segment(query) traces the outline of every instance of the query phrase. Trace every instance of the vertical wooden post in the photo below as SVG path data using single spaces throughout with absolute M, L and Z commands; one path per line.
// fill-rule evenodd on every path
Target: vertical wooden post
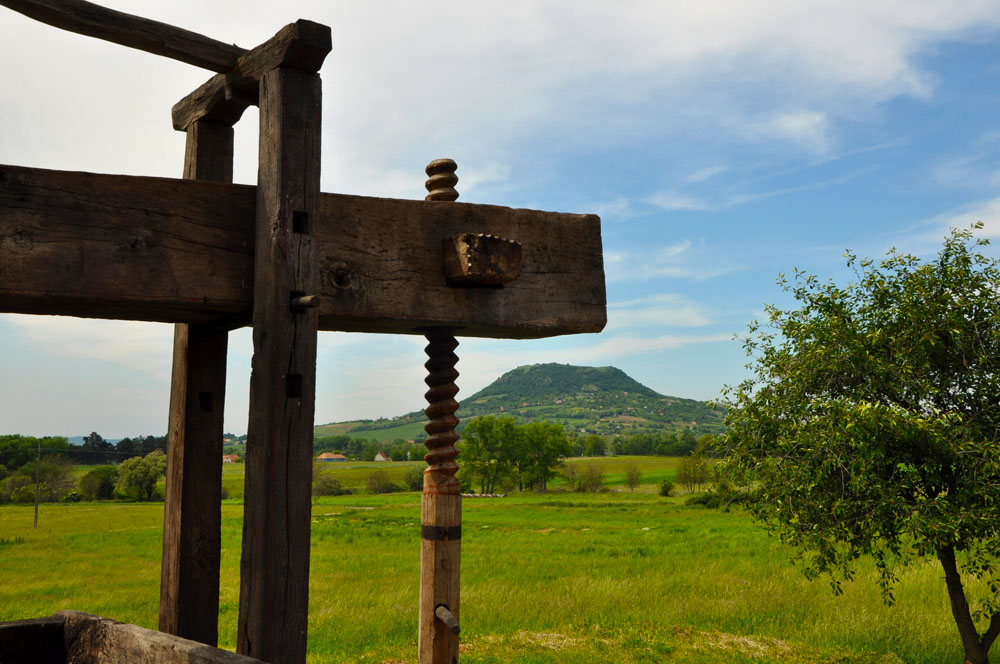
M 174 347 L 168 434 L 168 453 L 159 624 L 160 631 L 216 646 L 218 629 L 221 529 L 221 478 L 228 333 L 204 326 L 175 324 Z M 233 130 L 231 126 L 200 120 L 188 127 L 183 178 L 232 182 L 233 152 Z
M 437 328 L 426 331 L 428 361 L 424 364 L 429 374 L 425 380 L 429 388 L 425 396 L 429 404 L 425 412 L 429 420 L 425 428 L 428 435 L 425 444 L 429 451 L 425 457 L 429 467 L 425 470 L 421 508 L 421 552 L 418 654 L 418 664 L 457 664 L 459 651 L 459 627 L 461 508 L 460 485 L 455 475 L 459 467 L 455 462 L 458 452 L 454 445 L 458 438 L 456 430 L 458 404 L 454 399 L 458 391 L 455 349 L 458 343 L 450 329 Z M 427 200 L 454 201 L 459 196 L 453 187 L 457 182 L 455 162 L 445 159 L 432 161 L 425 171 L 430 177 L 426 184 L 428 191 Z
M 308 599 L 312 455 L 318 309 L 298 306 L 293 301 L 318 293 L 318 243 L 316 235 L 320 166 L 321 85 L 319 75 L 279 67 L 263 75 L 260 82 L 260 129 L 254 288 L 254 355 L 251 382 L 246 468 L 238 652 L 278 664 L 300 664 L 305 661 Z

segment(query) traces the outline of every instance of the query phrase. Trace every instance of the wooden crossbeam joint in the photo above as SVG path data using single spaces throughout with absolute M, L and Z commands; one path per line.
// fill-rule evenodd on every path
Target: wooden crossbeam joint
M 328 26 L 302 19 L 284 27 L 269 40 L 241 55 L 231 70 L 218 74 L 173 106 L 172 111 L 173 127 L 182 132 L 193 122 L 204 119 L 231 125 L 238 121 L 246 109 L 259 103 L 258 82 L 265 73 L 279 67 L 311 73 L 317 73 L 332 47 L 331 31 Z

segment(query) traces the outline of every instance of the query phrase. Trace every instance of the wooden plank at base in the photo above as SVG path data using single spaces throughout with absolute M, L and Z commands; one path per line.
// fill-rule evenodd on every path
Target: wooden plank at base
M 601 331 L 606 323 L 605 289 L 599 217 L 484 205 L 401 200 L 322 193 L 319 203 L 320 330 L 415 334 L 425 327 L 458 327 L 457 337 L 532 338 Z M 247 321 L 252 307 L 255 186 L 67 172 L 0 166 L 0 311 L 170 322 L 201 323 L 226 318 Z M 521 276 L 499 288 L 457 287 L 445 283 L 442 244 L 452 236 L 468 232 L 493 234 L 523 245 Z

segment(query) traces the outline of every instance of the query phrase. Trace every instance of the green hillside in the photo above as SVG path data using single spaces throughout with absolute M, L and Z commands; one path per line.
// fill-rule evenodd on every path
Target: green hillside
M 484 389 L 468 397 L 459 396 L 461 406 L 457 414 L 465 422 L 477 416 L 511 415 L 521 422 L 545 420 L 562 424 L 569 431 L 607 435 L 648 432 L 669 433 L 690 430 L 697 435 L 722 432 L 722 411 L 714 409 L 705 402 L 662 395 L 636 381 L 615 367 L 585 367 L 557 364 L 539 364 L 519 367 L 505 374 Z M 422 438 L 421 431 L 426 416 L 417 411 L 393 418 L 316 426 L 317 436 L 343 432 L 350 436 L 381 440 Z

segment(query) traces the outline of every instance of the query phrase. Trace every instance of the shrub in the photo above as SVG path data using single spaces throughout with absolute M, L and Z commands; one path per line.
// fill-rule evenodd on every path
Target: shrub
M 334 496 L 350 494 L 350 490 L 343 487 L 339 479 L 335 477 L 334 471 L 321 467 L 317 463 L 313 475 L 312 496 Z
M 592 464 L 587 464 L 581 468 L 577 474 L 577 482 L 576 491 L 581 492 L 597 492 L 601 491 L 604 481 L 604 472 L 603 468 Z
M 632 463 L 627 463 L 624 469 L 624 478 L 625 484 L 629 487 L 630 491 L 634 491 L 635 487 L 640 483 L 642 476 L 642 472 L 636 464 Z
M 422 467 L 416 466 L 407 470 L 404 476 L 404 485 L 411 491 L 422 491 L 423 487 L 423 482 L 424 472 Z
M 367 476 L 367 488 L 369 493 L 376 494 L 384 494 L 396 491 L 398 487 L 390 481 L 388 474 L 385 470 L 380 469 L 369 472 Z
M 734 490 L 724 483 L 721 483 L 715 490 L 711 490 L 698 494 L 690 496 L 685 502 L 686 505 L 700 505 L 707 508 L 728 510 L 730 506 L 746 502 L 748 495 L 744 492 Z
M 97 466 L 90 470 L 81 477 L 79 483 L 79 493 L 87 500 L 94 500 L 109 499 L 113 497 L 115 485 L 118 479 L 118 469 L 114 466 Z
M 659 489 L 659 495 L 666 497 L 671 495 L 673 488 L 673 483 L 668 479 L 665 478 L 660 481 L 658 491 Z
M 80 502 L 83 498 L 82 494 L 76 490 L 71 490 L 61 498 L 61 501 L 65 503 L 71 503 Z

